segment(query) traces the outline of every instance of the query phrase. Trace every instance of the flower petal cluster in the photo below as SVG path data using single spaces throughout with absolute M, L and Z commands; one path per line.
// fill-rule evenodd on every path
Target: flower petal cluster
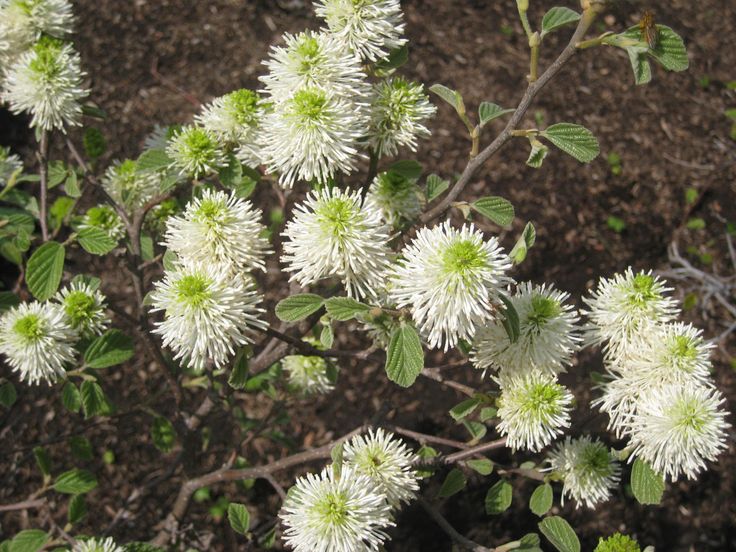
M 0 63 L 8 67 L 37 40 L 44 34 L 58 38 L 64 38 L 73 32 L 74 18 L 69 0 L 8 0 L 0 3 Z
M 637 541 L 628 536 L 617 533 L 607 538 L 599 538 L 599 542 L 594 551 L 595 552 L 641 552 L 641 548 L 637 542 Z
M 105 204 L 101 204 L 87 210 L 85 214 L 77 224 L 77 229 L 82 230 L 88 228 L 95 228 L 103 231 L 111 238 L 117 242 L 125 237 L 126 231 L 123 221 L 113 207 Z
M 296 206 L 294 218 L 287 225 L 283 234 L 288 240 L 284 244 L 284 253 L 281 260 L 286 266 L 286 270 L 293 273 L 291 279 L 305 286 L 330 277 L 339 277 L 345 286 L 349 296 L 362 297 L 377 297 L 385 285 L 385 278 L 391 262 L 391 252 L 387 244 L 390 238 L 388 226 L 383 223 L 381 211 L 371 202 L 363 201 L 358 191 L 340 190 L 336 188 L 324 188 L 320 191 L 310 192 L 305 202 Z
M 327 30 L 340 40 L 344 45 L 364 60 L 375 62 L 406 43 L 406 39 L 402 36 L 405 26 L 399 0 L 316 0 L 314 3 L 317 16 L 323 18 L 327 25 Z
M 160 189 L 160 180 L 156 174 L 149 171 L 139 171 L 136 161 L 129 159 L 114 162 L 105 172 L 102 179 L 102 185 L 107 194 L 119 205 L 123 206 L 128 213 L 135 212 L 156 196 Z
M 319 394 L 326 394 L 335 389 L 335 383 L 333 369 L 327 359 L 317 356 L 293 355 L 288 355 L 282 359 L 282 367 L 288 374 L 288 378 L 289 384 L 306 395 Z
M 257 269 L 265 271 L 264 257 L 269 248 L 269 242 L 262 236 L 266 229 L 260 221 L 262 213 L 249 202 L 238 198 L 234 193 L 229 195 L 221 191 L 205 190 L 201 196 L 190 201 L 182 215 L 169 218 L 163 245 L 181 257 L 196 263 L 213 263 L 221 265 L 226 269 L 250 271 Z
M 11 111 L 16 114 L 27 112 L 32 116 L 31 127 L 47 130 L 58 129 L 66 133 L 65 126 L 77 126 L 81 124 L 82 108 L 80 102 L 90 93 L 82 85 L 83 74 L 79 56 L 70 45 L 49 37 L 42 37 L 32 48 L 19 56 L 18 60 L 7 69 L 3 86 L 2 97 L 8 104 Z
M 410 82 L 400 77 L 382 80 L 373 86 L 370 110 L 370 124 L 368 143 L 373 152 L 380 157 L 396 155 L 399 147 L 405 146 L 416 152 L 418 139 L 428 137 L 431 133 L 425 125 L 426 121 L 436 113 L 436 108 L 425 94 L 423 85 Z
M 533 372 L 523 375 L 513 375 L 499 381 L 501 395 L 498 401 L 498 414 L 501 421 L 498 426 L 499 432 L 507 437 L 507 445 L 514 450 L 521 449 L 537 452 L 548 445 L 570 425 L 570 413 L 573 396 L 565 387 L 559 384 L 553 376 L 540 372 Z
M 416 237 L 402 252 L 402 259 L 392 273 L 389 294 L 399 308 L 408 307 L 417 326 L 431 347 L 448 349 L 455 346 L 459 339 L 471 339 L 479 326 L 495 318 L 499 292 L 511 281 L 505 274 L 511 267 L 511 260 L 502 250 L 496 238 L 486 240 L 481 232 L 472 225 L 465 225 L 459 230 L 454 228 L 447 221 L 433 228 L 422 228 Z
M 173 164 L 182 176 L 196 179 L 216 173 L 228 163 L 226 154 L 215 133 L 203 127 L 192 125 L 187 125 L 179 130 L 169 141 L 166 150 L 167 155 L 173 160 Z
M 124 552 L 125 548 L 117 545 L 111 537 L 106 538 L 92 538 L 84 540 L 78 540 L 72 549 L 72 552 Z
M 367 195 L 367 200 L 375 204 L 381 209 L 384 221 L 395 228 L 403 222 L 413 220 L 421 213 L 424 202 L 422 193 L 414 179 L 410 179 L 403 175 L 394 171 L 387 171 L 378 174 L 372 182 Z
M 563 479 L 563 498 L 571 498 L 575 500 L 577 508 L 583 505 L 589 508 L 594 508 L 599 504 L 608 500 L 610 496 L 611 489 L 617 486 L 620 480 L 621 468 L 616 456 L 600 441 L 591 439 L 588 435 L 577 439 L 567 438 L 548 454 L 547 461 L 552 472 Z
M 581 340 L 576 325 L 579 319 L 572 306 L 568 303 L 569 294 L 557 290 L 552 286 L 543 285 L 539 287 L 527 282 L 521 284 L 510 300 L 519 317 L 519 337 L 512 342 L 502 322 L 496 319 L 491 321 L 480 329 L 475 337 L 471 358 L 475 367 L 481 369 L 493 368 L 498 371 L 500 377 L 537 370 L 556 375 L 566 370 L 570 363 L 573 355 L 579 348 Z
M 83 338 L 89 338 L 101 335 L 110 326 L 110 320 L 106 313 L 106 301 L 104 295 L 94 286 L 87 282 L 79 280 L 72 282 L 62 290 L 58 292 L 54 299 L 62 308 L 70 325 Z
M 72 327 L 62 307 L 50 302 L 42 303 L 35 302 L 20 304 L 4 313 L 0 319 L 0 353 L 4 354 L 10 367 L 19 374 L 21 380 L 33 385 L 43 381 L 52 384 L 65 375 L 65 366 L 73 362 L 75 357 L 74 345 L 78 339 L 78 334 Z

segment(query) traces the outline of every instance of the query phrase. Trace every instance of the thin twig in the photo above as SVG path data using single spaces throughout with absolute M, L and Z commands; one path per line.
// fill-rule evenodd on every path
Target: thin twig
M 40 188 L 39 207 L 39 217 L 43 243 L 47 242 L 49 238 L 47 216 L 47 212 L 48 172 L 48 161 L 49 139 L 48 131 L 44 130 L 40 133 L 39 148 L 37 155 L 39 163 Z
M 502 438 L 497 440 L 477 445 L 473 447 L 446 456 L 442 459 L 446 464 L 450 464 L 493 450 L 505 447 L 506 445 L 506 438 Z
M 451 539 L 454 543 L 468 550 L 476 552 L 493 552 L 493 549 L 481 545 L 469 539 L 458 532 L 436 508 L 423 498 L 419 496 L 418 502 L 432 519 Z
M 19 502 L 11 504 L 0 505 L 0 512 L 5 512 L 21 510 L 32 509 L 36 509 L 42 507 L 46 503 L 46 499 L 36 499 L 26 500 Z
M 421 433 L 398 426 L 383 426 L 392 431 L 410 438 L 422 444 L 431 443 L 463 450 L 468 449 L 469 446 L 465 443 L 458 441 L 444 438 Z
M 453 380 L 445 379 L 440 373 L 438 369 L 425 368 L 420 373 L 422 376 L 437 382 L 443 385 L 456 390 L 470 397 L 475 396 L 476 392 L 473 388 L 455 381 Z

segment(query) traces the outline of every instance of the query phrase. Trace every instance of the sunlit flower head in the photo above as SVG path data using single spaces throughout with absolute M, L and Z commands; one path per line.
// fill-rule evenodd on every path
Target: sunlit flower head
M 354 52 L 365 60 L 376 61 L 388 55 L 391 51 L 404 45 L 407 41 L 402 36 L 405 26 L 399 0 L 316 0 L 314 3 L 317 16 L 323 18 L 327 25 L 327 30 Z
M 618 438 L 627 435 L 630 431 L 630 423 L 636 413 L 642 389 L 635 381 L 614 371 L 604 376 L 604 381 L 596 386 L 602 393 L 600 397 L 590 403 L 602 412 L 608 414 L 609 418 L 608 429 L 613 431 Z
M 634 449 L 633 455 L 647 461 L 654 470 L 674 482 L 683 474 L 689 479 L 695 479 L 700 471 L 705 469 L 706 461 L 713 461 L 726 447 L 726 431 L 730 426 L 725 420 L 728 413 L 720 407 L 726 400 L 716 389 L 697 385 L 666 385 L 651 390 L 641 396 L 636 414 L 631 421 L 631 445 Z
M 272 46 L 269 59 L 264 62 L 270 72 L 259 79 L 264 83 L 266 91 L 274 101 L 279 102 L 289 99 L 296 92 L 306 87 L 316 88 L 346 98 L 351 98 L 357 103 L 366 104 L 369 88 L 359 59 L 331 34 L 325 33 L 316 33 L 308 30 L 296 35 L 284 34 L 285 46 Z
M 275 105 L 274 110 L 265 116 L 262 129 L 261 154 L 269 172 L 279 174 L 279 183 L 286 188 L 291 188 L 296 181 L 315 181 L 323 184 L 338 173 L 351 173 L 355 167 L 359 139 L 367 133 L 367 118 L 363 110 L 350 99 L 315 87 L 303 87 L 288 99 Z
M 234 146 L 236 155 L 241 162 L 251 167 L 255 167 L 261 164 L 259 150 L 256 140 L 261 120 L 265 111 L 265 104 L 256 92 L 248 89 L 240 89 L 217 98 L 205 106 L 202 111 L 195 119 L 203 128 L 215 134 L 222 143 Z
M 550 470 L 562 478 L 563 482 L 563 498 L 571 498 L 575 500 L 577 508 L 583 504 L 589 508 L 594 508 L 599 504 L 608 500 L 610 496 L 611 489 L 617 486 L 620 480 L 621 468 L 615 456 L 601 441 L 591 439 L 588 435 L 577 439 L 566 438 L 564 442 L 558 444 L 555 449 L 548 454 L 547 460 L 550 465 Z
M 288 355 L 282 359 L 282 367 L 287 372 L 289 384 L 301 392 L 307 395 L 316 394 L 326 394 L 334 390 L 335 386 L 336 369 L 330 363 L 327 359 L 317 356 L 293 355 Z
M 305 202 L 296 206 L 293 219 L 287 223 L 283 236 L 289 239 L 284 242 L 284 254 L 281 260 L 286 266 L 286 270 L 293 273 L 290 280 L 295 280 L 305 286 L 325 278 L 334 277 L 341 279 L 349 295 L 357 297 L 377 297 L 385 285 L 385 278 L 391 262 L 391 252 L 387 245 L 390 237 L 388 228 L 381 219 L 381 212 L 373 203 L 363 201 L 358 191 L 341 190 L 336 188 L 325 188 L 320 191 L 311 191 Z
M 35 302 L 21 304 L 4 313 L 0 319 L 0 353 L 5 354 L 8 365 L 19 374 L 20 380 L 31 384 L 36 384 L 43 380 L 51 385 L 65 375 L 65 366 L 73 362 L 75 358 L 74 345 L 78 338 L 77 332 L 72 328 L 62 308 L 54 303 L 42 303 Z
M 44 34 L 59 38 L 64 38 L 73 32 L 74 19 L 71 3 L 67 0 L 4 0 L 0 5 L 0 64 L 10 65 L 20 55 Z
M 297 552 L 335 552 L 340 551 L 363 552 L 377 552 L 388 537 L 383 529 L 394 525 L 390 516 L 390 508 L 384 496 L 370 477 L 356 472 L 352 467 L 344 465 L 339 474 L 329 465 L 319 474 L 308 474 L 298 479 L 289 492 L 280 514 L 284 527 L 284 539 L 287 545 Z
M 83 339 L 100 335 L 109 327 L 110 320 L 106 313 L 106 299 L 96 287 L 82 281 L 74 281 L 56 294 L 55 301 L 60 304 L 70 325 Z
M 185 359 L 187 365 L 197 370 L 203 369 L 209 360 L 216 368 L 221 368 L 235 353 L 239 346 L 252 342 L 250 335 L 253 329 L 263 329 L 266 325 L 259 317 L 263 311 L 258 306 L 261 300 L 249 278 L 224 272 L 216 265 L 183 264 L 174 270 L 166 272 L 163 279 L 155 284 L 151 297 L 153 311 L 163 311 L 163 321 L 157 322 L 153 332 L 162 336 L 164 346 L 172 348 L 176 359 Z
M 88 228 L 95 228 L 103 231 L 114 240 L 118 241 L 125 237 L 126 232 L 124 224 L 121 218 L 112 206 L 103 204 L 88 209 L 77 225 L 77 230 L 82 230 Z
M 265 270 L 264 256 L 268 251 L 269 243 L 262 235 L 266 227 L 261 223 L 262 213 L 249 202 L 221 191 L 205 190 L 201 196 L 190 201 L 182 215 L 173 217 L 168 220 L 164 245 L 182 258 L 201 263 L 216 263 L 226 269 L 241 270 Z
M 625 535 L 617 533 L 607 538 L 600 537 L 598 544 L 593 552 L 641 552 L 641 548 L 637 542 L 637 541 Z
M 0 147 L 0 186 L 6 185 L 9 181 L 13 174 L 22 169 L 23 165 L 18 155 L 10 153 L 10 148 L 4 147 Z
M 403 503 L 407 504 L 414 499 L 419 488 L 416 471 L 412 467 L 417 457 L 406 445 L 403 441 L 392 434 L 379 428 L 374 432 L 371 428 L 367 435 L 363 434 L 355 436 L 349 441 L 345 443 L 343 452 L 346 465 L 353 467 L 358 474 L 367 475 L 373 482 L 377 490 L 385 495 L 389 504 L 395 509 Z
M 496 316 L 498 293 L 511 281 L 504 273 L 511 268 L 511 260 L 501 249 L 496 238 L 486 240 L 481 232 L 472 225 L 464 225 L 459 231 L 446 222 L 437 226 L 419 230 L 416 237 L 402 252 L 403 259 L 395 269 L 391 278 L 390 296 L 400 308 L 407 307 L 411 310 L 413 319 L 431 347 L 448 349 L 454 347 L 460 339 L 471 339 L 478 327 Z
M 161 150 L 165 150 L 170 140 L 181 130 L 182 126 L 180 125 L 174 125 L 164 126 L 156 124 L 151 132 L 145 137 L 143 149 L 148 150 L 154 149 Z
M 78 540 L 72 549 L 72 552 L 124 552 L 125 548 L 118 546 L 111 537 L 106 538 L 92 538 L 84 540 Z
M 227 157 L 223 148 L 215 133 L 202 127 L 191 125 L 184 127 L 170 140 L 166 149 L 166 153 L 173 161 L 174 167 L 184 176 L 196 179 L 216 173 L 228 163 Z
M 66 133 L 65 126 L 77 126 L 81 124 L 82 108 L 80 102 L 90 93 L 82 85 L 83 73 L 81 69 L 80 57 L 73 49 L 71 45 L 49 37 L 43 37 L 29 50 L 24 53 L 7 69 L 3 86 L 2 97 L 8 104 L 11 111 L 16 114 L 27 112 L 32 116 L 30 126 L 48 131 L 56 128 Z
M 148 171 L 139 171 L 136 161 L 127 159 L 121 162 L 117 161 L 106 170 L 102 179 L 102 186 L 110 197 L 118 204 L 124 207 L 126 211 L 131 213 L 139 209 L 156 196 L 160 188 L 160 182 L 157 175 Z
M 367 198 L 381 209 L 385 221 L 393 227 L 397 227 L 401 222 L 414 220 L 421 212 L 423 207 L 423 196 L 415 180 L 407 178 L 403 175 L 393 171 L 388 171 L 377 174 L 370 187 Z
M 512 342 L 501 321 L 493 320 L 477 332 L 471 357 L 474 365 L 480 369 L 494 368 L 502 376 L 509 374 L 518 374 L 534 370 L 540 370 L 555 375 L 565 370 L 579 346 L 581 340 L 576 327 L 578 317 L 570 304 L 566 303 L 570 294 L 556 290 L 550 285 L 535 286 L 528 282 L 520 285 L 516 294 L 509 298 L 519 316 L 519 338 Z
M 679 311 L 674 300 L 664 295 L 672 289 L 667 287 L 663 281 L 647 272 L 634 273 L 630 267 L 622 274 L 617 274 L 611 279 L 601 278 L 595 291 L 584 300 L 588 307 L 587 315 L 590 323 L 586 329 L 589 343 L 606 343 L 606 351 L 613 360 L 625 359 L 632 345 L 636 345 L 637 340 L 653 325 L 672 321 Z
M 431 131 L 424 124 L 436 113 L 436 108 L 425 94 L 423 85 L 407 81 L 400 77 L 383 80 L 373 86 L 370 110 L 370 126 L 368 138 L 368 144 L 379 157 L 397 155 L 399 147 L 405 146 L 416 152 L 418 139 L 428 137 Z
M 573 396 L 565 387 L 556 382 L 555 377 L 539 372 L 535 372 L 523 375 L 513 375 L 500 381 L 501 395 L 498 400 L 498 415 L 501 420 L 498 426 L 499 432 L 507 437 L 507 445 L 514 450 L 520 449 L 537 452 L 548 445 L 570 425 L 570 413 Z

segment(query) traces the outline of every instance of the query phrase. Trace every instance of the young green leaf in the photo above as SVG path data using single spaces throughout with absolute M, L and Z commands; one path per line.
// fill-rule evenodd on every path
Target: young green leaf
M 631 485 L 632 491 L 637 501 L 643 504 L 659 504 L 665 489 L 665 484 L 661 475 L 656 472 L 644 461 L 637 458 L 634 462 L 631 474 Z
M 73 469 L 59 475 L 56 479 L 53 486 L 54 490 L 60 493 L 67 494 L 83 494 L 89 492 L 97 486 L 97 481 L 94 475 L 87 470 L 79 469 Z
M 74 413 L 78 412 L 82 404 L 80 392 L 72 382 L 66 382 L 62 390 L 62 403 L 67 410 Z
M 47 533 L 41 530 L 32 529 L 19 532 L 9 543 L 9 552 L 38 552 L 44 548 L 50 537 Z
M 493 120 L 506 114 L 513 113 L 515 109 L 505 109 L 498 105 L 492 102 L 482 102 L 479 107 L 479 116 L 480 126 L 482 127 Z
M 42 446 L 38 446 L 33 448 L 33 452 L 36 463 L 44 478 L 50 477 L 51 472 L 51 461 L 49 456 L 46 450 Z
M 71 496 L 69 503 L 67 517 L 69 523 L 74 524 L 80 521 L 87 513 L 87 506 L 83 494 Z
M 530 221 L 526 225 L 522 234 L 509 254 L 513 262 L 518 265 L 525 260 L 529 249 L 531 249 L 535 243 L 536 239 L 536 232 L 534 226 Z
M 6 380 L 0 387 L 0 403 L 5 409 L 9 408 L 16 402 L 17 398 L 17 394 L 14 386 L 12 382 Z
M 154 419 L 151 429 L 151 437 L 153 442 L 157 449 L 164 453 L 170 452 L 173 448 L 176 442 L 177 434 L 173 425 L 166 417 L 159 416 Z
M 513 221 L 515 212 L 512 204 L 504 198 L 497 196 L 490 196 L 481 198 L 474 202 L 471 207 L 478 212 L 500 226 L 509 226 Z
M 424 367 L 424 355 L 421 342 L 415 328 L 408 324 L 404 324 L 393 330 L 388 347 L 385 369 L 389 379 L 403 387 L 410 387 Z
M 280 320 L 288 322 L 293 322 L 301 320 L 307 317 L 317 311 L 322 307 L 324 302 L 323 298 L 317 295 L 308 293 L 290 296 L 284 299 L 276 305 L 275 314 Z
M 54 241 L 49 241 L 38 248 L 32 255 L 27 263 L 26 276 L 26 281 L 29 289 L 36 299 L 40 301 L 44 301 L 48 299 L 56 293 L 60 283 L 63 270 L 65 255 L 65 249 L 63 245 Z
M 2 291 L 0 294 L 0 313 L 4 312 L 7 310 L 20 304 L 20 299 L 17 295 L 12 292 L 8 291 Z
M 535 514 L 540 517 L 546 514 L 552 506 L 553 502 L 553 491 L 552 487 L 549 483 L 545 483 L 538 486 L 531 495 L 529 503 L 530 510 Z
M 416 161 L 412 160 L 400 160 L 391 165 L 388 172 L 392 172 L 409 180 L 415 181 L 422 175 L 422 165 Z
M 646 50 L 642 51 L 641 47 L 636 46 L 626 48 L 634 76 L 636 85 L 641 85 L 649 83 L 652 79 L 652 74 L 651 65 L 646 56 Z
M 447 87 L 441 84 L 435 84 L 429 87 L 429 90 L 437 95 L 458 111 L 463 102 L 462 98 L 458 92 Z
M 538 525 L 542 533 L 559 552 L 580 552 L 581 548 L 579 540 L 574 531 L 567 521 L 558 516 L 552 516 L 544 519 Z
M 566 25 L 576 22 L 581 19 L 581 15 L 574 11 L 566 7 L 552 7 L 544 16 L 542 22 L 542 31 L 541 36 L 543 37 L 547 34 Z
M 101 387 L 96 383 L 88 380 L 81 383 L 81 393 L 82 405 L 85 417 L 86 419 L 96 415 L 109 415 L 112 411 L 112 407 L 108 401 Z
M 467 482 L 466 478 L 462 471 L 456 468 L 453 468 L 446 477 L 438 493 L 438 497 L 445 498 L 452 496 L 462 490 L 466 486 Z
M 586 163 L 590 162 L 598 156 L 600 152 L 600 148 L 597 138 L 586 128 L 580 125 L 568 123 L 559 123 L 549 127 L 544 131 L 540 133 L 557 147 L 581 162 Z
M 689 67 L 689 62 L 687 50 L 681 37 L 674 31 L 670 27 L 662 25 L 657 25 L 658 35 L 658 40 L 655 48 L 649 51 L 650 55 L 663 66 L 666 70 L 678 72 L 687 70 Z
M 236 356 L 231 373 L 228 378 L 228 385 L 235 389 L 240 389 L 244 388 L 248 380 L 249 366 L 249 358 L 245 349 L 241 349 Z
M 371 307 L 367 305 L 348 297 L 334 297 L 328 299 L 324 302 L 327 313 L 332 318 L 339 321 L 346 321 L 355 318 L 359 315 L 368 312 Z
M 484 476 L 490 475 L 492 473 L 494 464 L 491 460 L 484 458 L 480 459 L 472 459 L 467 461 L 466 465 L 478 473 Z
M 520 322 L 518 314 L 513 304 L 509 298 L 503 294 L 498 295 L 505 306 L 502 310 L 504 317 L 503 324 L 511 342 L 514 343 L 518 340 L 520 333 Z
M 102 229 L 93 227 L 86 227 L 79 231 L 77 238 L 83 249 L 89 253 L 97 255 L 105 255 L 111 251 L 116 247 L 118 242 Z
M 227 512 L 230 525 L 234 531 L 242 535 L 246 535 L 249 529 L 250 521 L 248 510 L 243 504 L 235 503 L 229 503 Z
M 136 163 L 136 172 L 160 171 L 169 167 L 173 161 L 166 153 L 164 149 L 150 149 L 142 153 L 139 157 Z
M 485 510 L 488 515 L 500 514 L 510 507 L 512 501 L 513 489 L 510 483 L 502 479 L 492 486 L 488 491 L 485 498 Z
M 531 151 L 526 163 L 529 166 L 533 168 L 539 168 L 541 167 L 549 152 L 549 148 L 541 142 L 535 138 L 530 138 Z
M 75 171 L 71 170 L 65 180 L 64 186 L 64 190 L 67 195 L 72 198 L 79 198 L 81 195 L 81 191 L 79 187 L 77 175 Z
M 93 457 L 93 451 L 91 442 L 85 436 L 73 436 L 69 438 L 68 444 L 73 455 L 81 460 L 90 461 Z
M 323 325 L 320 334 L 320 341 L 321 345 L 327 349 L 332 348 L 334 341 L 334 333 L 331 324 L 328 323 Z
M 387 74 L 391 71 L 400 67 L 408 61 L 409 53 L 408 43 L 391 51 L 387 57 L 378 61 L 374 66 L 375 71 L 381 75 Z
M 131 358 L 134 352 L 134 348 L 133 339 L 120 331 L 115 329 L 111 329 L 101 336 L 95 339 L 87 348 L 84 355 L 85 362 L 88 367 L 98 369 L 105 368 L 122 363 Z
M 451 409 L 449 412 L 451 416 L 455 421 L 459 421 L 471 414 L 477 407 L 480 403 L 480 400 L 475 398 L 470 398 L 460 403 Z
M 433 174 L 427 177 L 426 186 L 426 194 L 427 202 L 431 202 L 448 189 L 450 185 L 450 181 L 442 178 L 435 174 Z

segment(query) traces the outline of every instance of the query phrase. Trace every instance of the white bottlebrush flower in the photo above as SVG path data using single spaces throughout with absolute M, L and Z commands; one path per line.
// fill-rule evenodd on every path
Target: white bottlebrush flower
M 146 137 L 144 141 L 143 148 L 145 150 L 155 149 L 160 150 L 165 150 L 170 140 L 181 130 L 182 126 L 180 125 L 176 125 L 164 126 L 156 124 L 153 129 Z
M 243 270 L 265 270 L 264 256 L 268 251 L 269 243 L 262 235 L 266 227 L 261 223 L 262 213 L 249 202 L 239 198 L 234 194 L 229 195 L 221 191 L 205 190 L 200 197 L 192 200 L 187 206 L 182 216 L 176 216 L 168 219 L 164 245 L 175 253 L 181 258 L 198 263 L 213 263 L 221 265 L 224 269 Z
M 402 502 L 407 504 L 414 499 L 419 488 L 416 471 L 412 467 L 417 457 L 406 445 L 403 441 L 389 432 L 385 432 L 380 428 L 374 432 L 371 428 L 367 435 L 357 435 L 344 445 L 343 454 L 345 465 L 353 467 L 358 474 L 366 475 L 371 479 L 377 490 L 385 495 L 391 508 L 399 508 Z
M 74 345 L 78 337 L 76 332 L 71 326 L 62 308 L 55 304 L 32 302 L 19 305 L 6 312 L 0 319 L 0 352 L 4 354 L 10 367 L 19 374 L 21 380 L 31 384 L 36 384 L 43 380 L 51 385 L 65 374 L 65 365 L 73 362 L 75 357 Z
M 316 394 L 326 394 L 335 389 L 335 374 L 334 369 L 325 358 L 317 356 L 293 355 L 288 355 L 282 359 L 282 367 L 288 374 L 288 383 L 301 392 L 307 395 Z
M 199 126 L 187 125 L 175 134 L 168 143 L 166 150 L 167 155 L 173 160 L 174 167 L 184 176 L 196 179 L 215 173 L 228 164 L 227 156 L 215 133 Z
M 77 126 L 81 124 L 82 108 L 80 102 L 90 92 L 82 87 L 83 74 L 79 56 L 70 45 L 49 37 L 43 37 L 28 51 L 24 53 L 7 69 L 2 95 L 13 113 L 29 112 L 32 116 L 30 125 L 47 131 L 57 129 L 66 132 L 65 126 Z
M 10 65 L 20 55 L 44 34 L 62 39 L 73 32 L 74 17 L 70 0 L 8 0 L 0 3 L 0 64 Z
M 498 415 L 501 421 L 498 426 L 499 432 L 507 437 L 507 445 L 514 450 L 520 449 L 537 452 L 548 445 L 570 425 L 570 412 L 573 396 L 565 387 L 556 382 L 555 378 L 547 374 L 538 372 L 522 375 L 513 375 L 500 381 L 501 395 L 498 400 Z
M 264 103 L 256 92 L 248 89 L 240 89 L 217 98 L 205 106 L 201 114 L 194 118 L 203 128 L 214 133 L 221 142 L 234 146 L 236 157 L 248 166 L 253 167 L 260 165 L 260 155 L 256 140 L 261 120 L 265 111 Z
M 76 330 L 80 337 L 87 338 L 101 335 L 106 330 L 110 323 L 110 319 L 106 314 L 106 305 L 105 298 L 99 290 L 82 281 L 72 282 L 72 283 L 57 293 L 55 300 L 62 308 L 70 325 Z
M 297 552 L 377 552 L 388 537 L 383 529 L 394 525 L 390 516 L 390 509 L 385 497 L 368 476 L 356 473 L 351 467 L 344 465 L 339 476 L 332 467 L 328 465 L 319 475 L 309 474 L 298 479 L 288 494 L 280 514 L 284 527 L 284 539 L 287 545 Z
M 651 326 L 672 321 L 679 311 L 674 300 L 664 295 L 672 289 L 657 277 L 648 272 L 635 273 L 628 267 L 624 274 L 617 274 L 611 279 L 601 278 L 596 289 L 589 298 L 584 298 L 584 302 L 588 305 L 587 315 L 590 321 L 586 329 L 589 343 L 607 343 L 606 350 L 613 361 L 625 360 L 631 349 L 646 332 L 651 331 Z
M 562 478 L 563 482 L 563 491 L 562 496 L 563 502 L 566 497 L 574 499 L 577 507 L 583 504 L 589 508 L 594 508 L 599 504 L 609 499 L 611 489 L 619 484 L 621 472 L 621 467 L 615 456 L 601 441 L 591 439 L 588 435 L 577 439 L 566 438 L 564 442 L 558 444 L 554 450 L 549 453 L 547 461 L 550 465 L 550 470 Z
M 305 286 L 324 278 L 335 277 L 340 278 L 345 286 L 349 296 L 376 298 L 385 285 L 385 278 L 391 262 L 391 252 L 386 244 L 390 240 L 389 229 L 382 221 L 380 210 L 372 203 L 362 201 L 359 191 L 340 190 L 336 188 L 326 188 L 321 191 L 310 192 L 305 202 L 296 206 L 293 220 L 288 222 L 283 235 L 289 240 L 284 242 L 284 254 L 281 259 L 289 272 L 294 272 L 289 281 L 295 280 Z
M 102 230 L 108 234 L 113 240 L 118 241 L 125 237 L 126 231 L 123 221 L 113 207 L 109 205 L 98 205 L 87 210 L 77 225 L 77 230 L 82 230 L 86 228 L 93 228 Z
M 639 457 L 648 462 L 655 471 L 674 481 L 683 474 L 689 479 L 695 479 L 698 473 L 704 469 L 706 461 L 713 461 L 726 447 L 726 429 L 730 427 L 725 420 L 728 413 L 720 408 L 725 401 L 721 393 L 712 388 L 692 384 L 683 386 L 671 385 L 655 388 L 641 396 L 636 414 L 631 421 L 631 445 L 634 449 L 632 457 Z
M 305 87 L 296 92 L 288 99 L 275 105 L 273 111 L 264 117 L 262 129 L 261 154 L 268 171 L 280 175 L 279 182 L 286 188 L 291 188 L 296 180 L 324 183 L 340 172 L 348 174 L 353 171 L 358 150 L 358 141 L 367 131 L 367 119 L 363 109 L 348 98 L 314 87 Z
M 290 98 L 297 91 L 307 87 L 320 89 L 363 104 L 367 101 L 369 87 L 359 59 L 347 49 L 333 36 L 327 33 L 315 33 L 311 31 L 305 31 L 296 35 L 284 34 L 285 46 L 273 46 L 270 53 L 270 58 L 264 62 L 270 72 L 259 79 L 264 83 L 266 91 L 274 101 L 281 102 Z
M 0 186 L 5 186 L 14 173 L 23 167 L 22 161 L 20 160 L 19 156 L 10 152 L 10 148 L 0 147 Z
M 613 431 L 618 438 L 628 435 L 630 431 L 630 422 L 636 413 L 640 398 L 642 388 L 636 382 L 629 378 L 621 375 L 614 371 L 606 375 L 603 383 L 596 387 L 602 391 L 602 395 L 591 403 L 593 407 L 598 407 L 601 412 L 608 414 L 609 418 L 608 429 Z
M 160 188 L 160 180 L 156 174 L 148 171 L 138 171 L 137 163 L 133 160 L 127 159 L 121 162 L 117 161 L 107 169 L 102 179 L 102 186 L 109 196 L 118 204 L 124 207 L 127 212 L 133 212 L 139 209 L 156 196 Z
M 417 236 L 402 252 L 403 260 L 395 270 L 391 278 L 390 296 L 400 308 L 409 307 L 414 320 L 431 347 L 448 349 L 455 346 L 459 339 L 471 339 L 478 327 L 495 317 L 498 294 L 511 280 L 504 275 L 511 267 L 511 260 L 501 249 L 496 238 L 485 240 L 482 233 L 470 225 L 465 225 L 458 231 L 447 221 L 439 226 L 419 230 Z
M 106 538 L 92 538 L 84 540 L 78 540 L 72 548 L 72 552 L 124 552 L 124 548 L 117 545 L 111 537 Z
M 261 299 L 254 289 L 251 281 L 240 275 L 234 275 L 222 272 L 217 265 L 208 264 L 204 265 L 184 264 L 164 274 L 164 279 L 156 283 L 151 296 L 154 311 L 164 311 L 164 320 L 157 323 L 153 332 L 162 336 L 163 344 L 174 351 L 176 359 L 186 359 L 187 365 L 197 370 L 203 369 L 209 360 L 220 369 L 236 351 L 237 347 L 252 342 L 247 332 L 255 328 L 263 329 L 266 325 L 258 316 L 264 311 L 257 306 Z
M 397 227 L 402 221 L 410 221 L 414 219 L 421 213 L 423 206 L 423 195 L 415 181 L 393 171 L 387 171 L 377 175 L 370 186 L 367 198 L 381 209 L 385 221 L 393 227 Z
M 501 321 L 495 319 L 476 333 L 471 359 L 476 368 L 483 369 L 493 368 L 499 371 L 500 376 L 523 373 L 532 370 L 541 370 L 555 375 L 565 370 L 579 346 L 581 339 L 578 334 L 576 324 L 579 319 L 571 305 L 566 303 L 570 294 L 556 290 L 550 285 L 535 286 L 528 282 L 520 285 L 515 295 L 510 300 L 519 316 L 519 336 L 515 343 L 511 341 Z
M 399 0 L 317 0 L 314 2 L 316 14 L 325 20 L 328 31 L 364 60 L 375 61 L 388 55 L 390 51 L 402 47 L 407 41 L 402 36 L 405 26 Z
M 411 82 L 399 77 L 384 80 L 374 85 L 370 109 L 370 126 L 368 138 L 369 147 L 380 157 L 397 155 L 399 147 L 405 146 L 416 152 L 418 139 L 428 137 L 431 133 L 425 125 L 426 121 L 435 114 L 436 108 L 425 94 L 423 85 Z

